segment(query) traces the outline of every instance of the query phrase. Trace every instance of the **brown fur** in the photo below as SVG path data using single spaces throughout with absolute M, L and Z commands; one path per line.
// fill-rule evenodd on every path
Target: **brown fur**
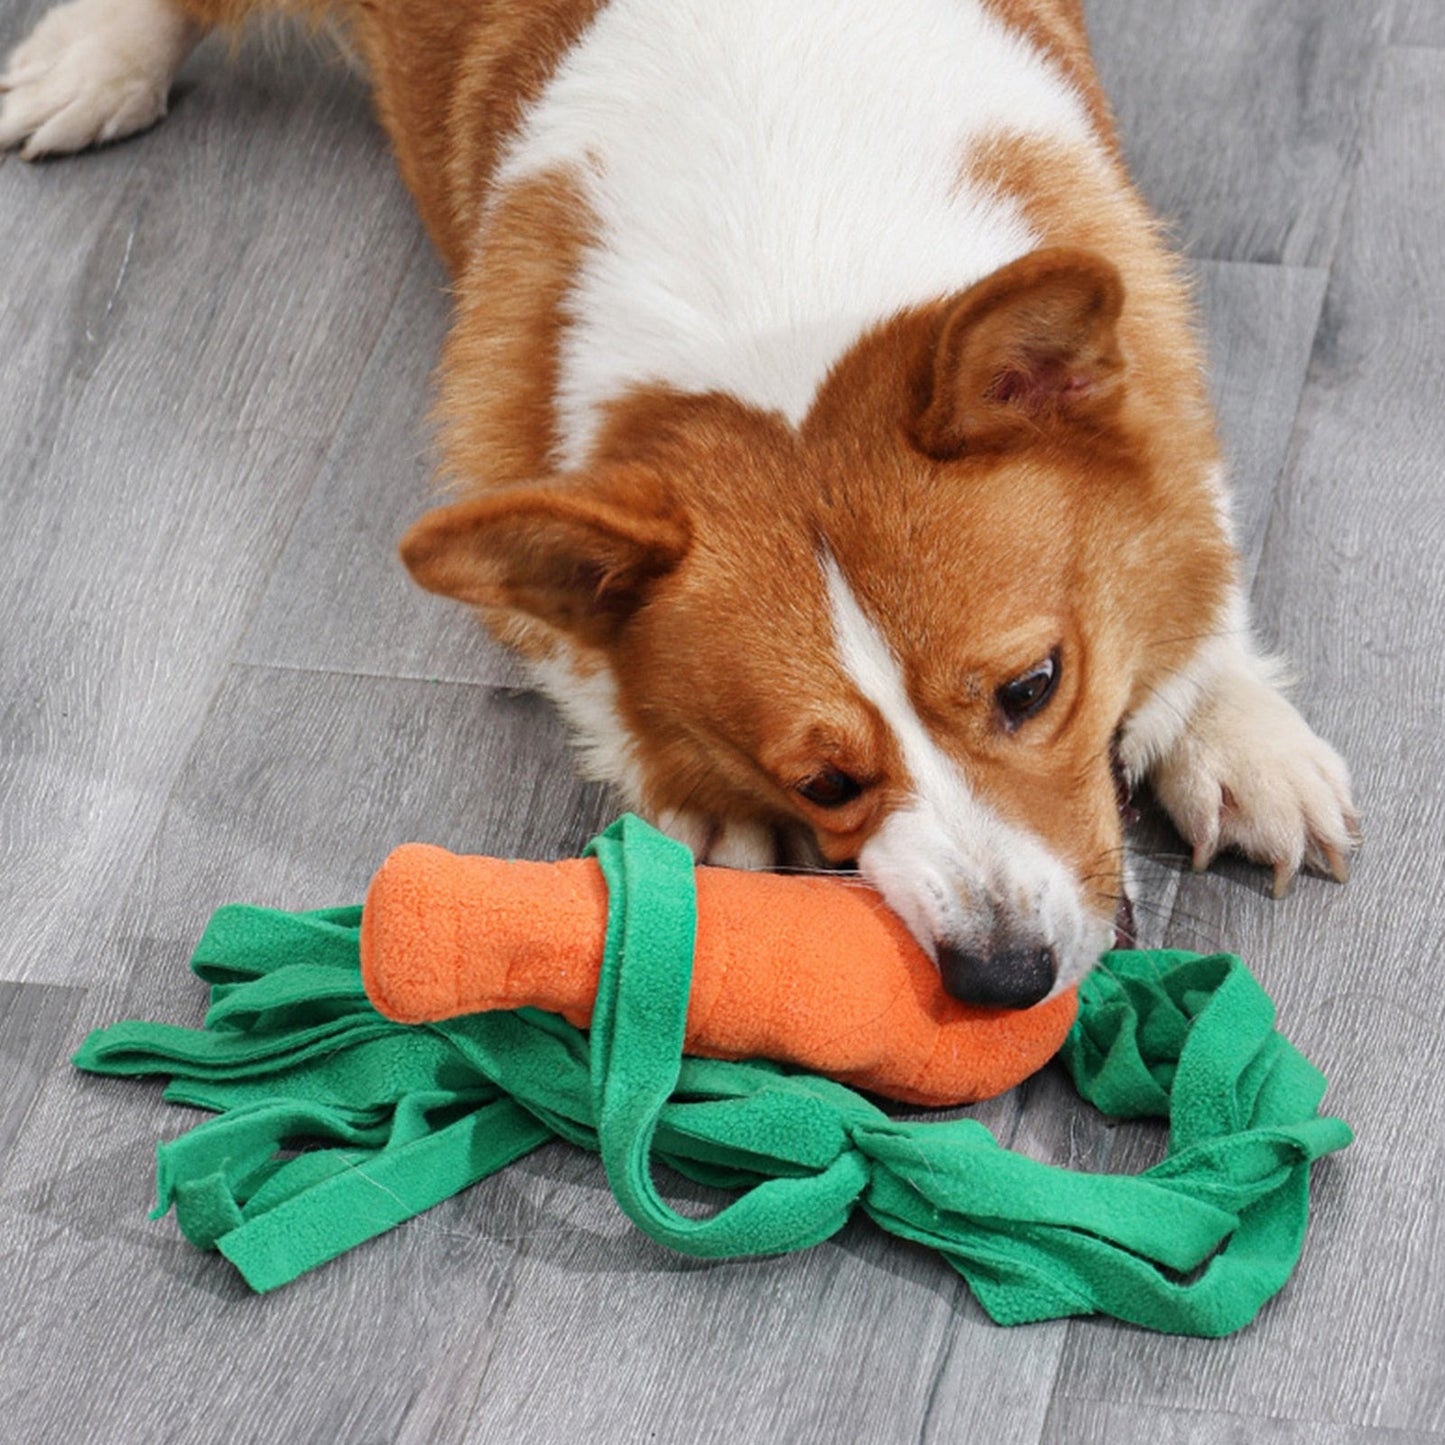
M 558 439 L 554 409 L 566 292 L 592 238 L 593 224 L 578 186 L 566 175 L 554 175 L 515 185 L 499 196 L 481 229 L 476 253 L 458 276 L 455 320 L 441 366 L 438 418 L 443 426 L 444 468 L 450 480 L 470 491 L 538 479 L 554 471 Z

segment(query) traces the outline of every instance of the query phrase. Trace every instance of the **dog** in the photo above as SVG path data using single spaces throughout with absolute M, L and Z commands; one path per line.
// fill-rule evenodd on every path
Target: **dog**
M 277 7 L 340 23 L 366 68 L 403 177 L 455 282 L 455 319 L 439 370 L 439 447 L 452 497 L 410 528 L 400 554 L 420 586 L 472 605 L 521 656 L 575 729 L 587 770 L 707 862 L 766 868 L 801 845 L 825 864 L 854 865 L 908 925 L 960 1000 L 1024 1008 L 1077 983 L 1114 939 L 1126 900 L 1120 794 L 1146 779 L 1202 867 L 1229 848 L 1273 869 L 1277 894 L 1305 864 L 1344 880 L 1357 833 L 1347 768 L 1280 693 L 1276 666 L 1253 645 L 1187 282 L 1126 173 L 1074 0 L 334 0 Z M 174 73 L 206 30 L 246 20 L 257 0 L 72 0 L 44 17 L 5 71 L 0 143 L 33 158 L 121 138 L 161 118 Z

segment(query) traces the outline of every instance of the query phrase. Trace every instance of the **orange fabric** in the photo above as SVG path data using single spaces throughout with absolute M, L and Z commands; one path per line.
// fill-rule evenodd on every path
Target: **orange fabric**
M 960 1003 L 944 993 L 935 967 L 876 893 L 859 882 L 823 877 L 761 874 L 703 867 L 697 870 L 697 936 L 686 1051 L 720 1059 L 766 1057 L 801 1066 L 904 1102 L 933 1106 L 975 1101 L 1003 1092 L 1034 1072 L 1059 1049 L 1076 1013 L 1074 991 L 1026 1011 L 989 1010 Z M 361 968 L 367 993 L 381 1014 L 413 1024 L 488 1010 L 530 1006 L 561 1014 L 577 1027 L 588 1027 L 603 954 L 608 900 L 600 868 L 592 858 L 549 864 L 459 856 L 430 845 L 407 844 L 393 852 L 370 884 L 361 926 Z

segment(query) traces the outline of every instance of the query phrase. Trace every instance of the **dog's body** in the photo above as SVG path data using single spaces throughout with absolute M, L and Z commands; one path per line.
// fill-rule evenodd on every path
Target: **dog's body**
M 1201 863 L 1230 846 L 1274 867 L 1280 886 L 1305 861 L 1343 875 L 1355 825 L 1344 766 L 1279 695 L 1250 642 L 1186 287 L 1123 171 L 1075 0 L 822 0 L 802 6 L 738 0 L 337 0 L 408 184 L 455 281 L 458 314 L 441 370 L 442 461 L 459 499 L 420 521 L 402 547 L 421 584 L 480 606 L 574 723 L 592 768 L 635 806 L 713 861 L 765 866 L 783 836 L 805 834 L 828 861 L 855 860 L 935 955 L 953 991 L 984 1002 L 1027 1004 L 1078 979 L 1109 941 L 1123 882 L 1115 770 L 1150 781 Z M 127 134 L 161 115 L 172 73 L 207 26 L 242 19 L 249 0 L 81 0 L 52 13 L 11 60 L 0 141 L 45 154 Z

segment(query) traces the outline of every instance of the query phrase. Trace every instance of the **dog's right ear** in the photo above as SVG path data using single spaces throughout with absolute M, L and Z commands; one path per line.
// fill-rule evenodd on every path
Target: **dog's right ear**
M 608 641 L 645 600 L 652 586 L 676 567 L 687 551 L 690 537 L 686 522 L 656 480 L 627 474 L 606 478 L 579 478 L 509 489 L 436 509 L 419 519 L 401 540 L 401 557 L 415 580 L 425 589 L 480 606 L 521 611 L 593 645 Z

